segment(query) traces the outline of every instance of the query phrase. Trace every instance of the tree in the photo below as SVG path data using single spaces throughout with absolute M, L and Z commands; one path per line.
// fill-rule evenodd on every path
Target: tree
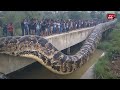
M 118 22 L 119 20 L 120 22 L 120 12 L 118 11 L 115 12 Z
M 80 12 L 76 11 L 69 11 L 68 13 L 68 17 L 71 19 L 80 19 Z
M 106 16 L 105 12 L 101 11 L 99 11 L 96 16 L 98 19 L 104 20 L 106 17 Z
M 92 19 L 93 18 L 96 18 L 96 11 L 91 11 L 90 15 Z
M 80 13 L 80 19 L 84 20 L 88 20 L 91 19 L 90 13 L 86 12 L 88 11 L 83 11 L 81 12 Z

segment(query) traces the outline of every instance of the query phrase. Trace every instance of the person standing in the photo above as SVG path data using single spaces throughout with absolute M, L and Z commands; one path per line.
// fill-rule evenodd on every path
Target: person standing
M 63 22 L 61 20 L 60 25 L 60 33 L 64 32 L 63 31 Z
M 53 33 L 53 21 L 51 19 L 50 24 L 50 35 L 54 34 Z
M 21 23 L 22 35 L 23 37 L 24 35 L 24 28 L 25 30 L 24 19 Z
M 67 20 L 66 25 L 66 30 L 68 33 L 69 29 L 69 24 Z
M 7 27 L 8 33 L 10 36 L 13 36 L 13 23 L 9 23 Z
M 56 21 L 54 21 L 53 26 L 53 33 L 56 34 L 56 33 L 57 27 L 56 29 L 57 26 Z
M 29 28 L 27 19 L 25 19 L 24 22 L 25 31 L 25 35 L 28 35 L 29 31 Z
M 6 23 L 3 27 L 3 36 L 5 36 L 6 38 L 7 34 L 7 25 Z
M 44 20 L 41 25 L 41 36 L 45 36 L 44 31 L 45 33 L 45 25 L 46 27 L 45 22 Z
M 66 32 L 66 22 L 64 20 L 63 25 L 63 32 Z
M 57 30 L 58 28 L 57 33 L 60 34 L 61 33 L 60 24 L 59 20 L 57 24 Z
M 40 36 L 40 24 L 37 20 L 36 25 L 36 35 Z

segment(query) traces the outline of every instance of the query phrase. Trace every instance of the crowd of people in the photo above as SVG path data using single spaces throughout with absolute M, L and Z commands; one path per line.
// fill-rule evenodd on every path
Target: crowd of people
M 22 36 L 27 35 L 36 35 L 43 36 L 47 36 L 55 34 L 58 34 L 71 31 L 74 30 L 76 30 L 82 28 L 91 27 L 97 25 L 97 24 L 105 22 L 106 21 L 98 20 L 70 20 L 72 19 L 64 20 L 62 19 L 58 20 L 48 19 L 44 19 L 40 20 L 32 18 L 33 19 L 26 19 L 22 20 L 21 24 Z M 9 36 L 7 35 L 13 36 L 13 30 L 14 28 L 12 23 L 11 23 L 7 25 L 4 25 L 3 28 L 3 35 L 5 36 Z

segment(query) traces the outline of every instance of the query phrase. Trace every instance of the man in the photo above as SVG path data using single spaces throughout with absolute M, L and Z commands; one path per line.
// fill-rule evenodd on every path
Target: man
M 63 22 L 61 20 L 60 25 L 60 33 L 64 32 L 63 31 Z
M 54 34 L 53 33 L 53 21 L 51 19 L 50 26 L 50 35 Z
M 60 22 L 58 20 L 57 27 L 57 34 L 61 33 L 60 24 Z
M 56 20 L 55 22 L 54 20 L 53 27 L 53 33 L 56 34 L 57 26 Z
M 44 31 L 45 33 L 45 25 L 46 27 L 45 22 L 44 20 L 41 24 L 41 36 L 45 36 Z
M 23 37 L 24 35 L 24 28 L 25 30 L 24 19 L 21 23 L 22 35 Z
M 35 19 L 32 19 L 31 23 L 31 27 L 30 32 L 31 30 L 31 35 L 35 35 L 36 33 L 36 26 Z
M 6 38 L 7 34 L 7 25 L 6 23 L 3 27 L 3 36 L 5 36 Z
M 69 30 L 69 24 L 67 20 L 66 25 L 66 32 L 70 31 Z
M 10 36 L 13 36 L 13 24 L 11 23 L 9 23 L 7 27 L 8 33 Z
M 40 36 L 40 24 L 37 19 L 36 26 L 36 35 Z
M 28 35 L 29 31 L 29 28 L 27 19 L 25 19 L 24 22 L 25 31 L 25 35 Z

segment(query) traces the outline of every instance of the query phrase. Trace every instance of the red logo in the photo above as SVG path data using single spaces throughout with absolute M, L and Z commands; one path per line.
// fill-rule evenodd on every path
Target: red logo
M 107 14 L 107 18 L 108 20 L 112 20 L 116 18 L 116 14 Z

